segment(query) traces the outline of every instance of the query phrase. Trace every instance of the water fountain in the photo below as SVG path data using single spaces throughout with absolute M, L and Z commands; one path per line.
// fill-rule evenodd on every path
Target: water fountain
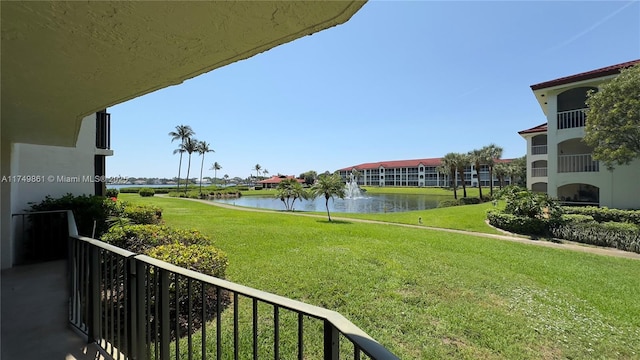
M 349 175 L 349 180 L 346 182 L 345 187 L 345 194 L 346 194 L 345 198 L 348 199 L 355 199 L 362 198 L 362 191 L 358 185 L 354 175 L 353 173 Z

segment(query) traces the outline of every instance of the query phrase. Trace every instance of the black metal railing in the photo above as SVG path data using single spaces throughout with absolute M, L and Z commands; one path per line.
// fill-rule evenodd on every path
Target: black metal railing
M 342 358 L 397 359 L 393 354 L 339 313 L 192 271 L 143 255 L 138 255 L 94 239 L 78 236 L 71 213 L 69 219 L 70 322 L 114 358 L 129 359 L 302 359 L 313 358 L 336 359 Z
M 96 112 L 96 148 L 101 149 L 110 149 L 110 114 L 105 112 Z

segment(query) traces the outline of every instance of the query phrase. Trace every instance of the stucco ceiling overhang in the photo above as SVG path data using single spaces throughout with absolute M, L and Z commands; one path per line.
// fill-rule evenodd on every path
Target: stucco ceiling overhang
M 82 118 L 96 111 L 171 85 L 179 84 L 188 79 L 310 34 L 345 22 L 365 4 L 361 1 L 265 1 L 163 2 L 13 2 L 1 1 L 1 116 L 3 141 L 65 146 L 74 146 Z

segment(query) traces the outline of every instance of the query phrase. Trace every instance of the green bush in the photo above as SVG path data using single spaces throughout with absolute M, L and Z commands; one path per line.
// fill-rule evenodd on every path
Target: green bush
M 550 233 L 550 229 L 554 223 L 552 220 L 543 218 L 533 218 L 503 213 L 497 210 L 491 210 L 487 212 L 487 218 L 492 226 L 514 233 L 528 235 L 546 236 Z
M 576 223 L 572 222 L 556 226 L 552 228 L 552 235 L 557 238 L 588 244 L 600 246 L 613 247 L 622 250 L 640 253 L 640 228 L 636 225 L 628 223 L 607 222 L 603 223 L 591 222 L 593 223 Z
M 177 191 L 176 187 L 155 187 L 157 188 L 153 188 L 155 192 L 155 194 L 166 194 L 172 191 Z M 139 193 L 139 191 L 146 187 L 128 187 L 126 188 L 122 188 L 120 189 L 120 193 Z
M 479 198 L 465 198 L 463 197 L 458 200 L 459 205 L 467 205 L 476 204 L 480 204 L 481 202 Z M 487 198 L 485 197 L 484 197 L 485 199 Z
M 640 210 L 630 210 L 610 209 L 605 207 L 601 208 L 592 206 L 587 207 L 563 207 L 564 212 L 570 214 L 578 214 L 590 216 L 597 222 L 625 222 L 640 225 Z
M 109 209 L 103 204 L 114 201 L 107 199 L 106 202 L 104 197 L 83 195 L 77 196 L 70 193 L 55 199 L 50 196 L 46 196 L 44 200 L 39 203 L 30 203 L 30 211 L 72 210 L 75 218 L 79 235 L 91 237 L 93 233 L 95 220 L 95 233 L 97 238 L 108 229 L 106 221 L 109 215 Z
M 188 269 L 219 278 L 224 278 L 228 262 L 226 254 L 212 245 L 185 245 L 181 243 L 170 243 L 172 244 L 163 245 L 147 250 L 146 254 L 154 258 Z
M 210 245 L 212 241 L 207 237 L 196 230 L 189 230 L 175 229 L 160 225 L 125 225 L 123 226 L 112 226 L 101 238 L 102 241 L 135 253 L 144 253 L 150 249 L 157 246 L 178 243 L 186 245 Z
M 138 191 L 139 195 L 143 197 L 149 197 L 154 196 L 155 192 L 154 189 L 150 188 L 143 188 Z
M 118 189 L 108 188 L 110 189 L 106 189 L 106 194 L 105 192 L 106 197 L 111 198 L 117 198 L 119 193 L 119 191 Z
M 122 216 L 129 219 L 132 223 L 137 224 L 160 224 L 162 221 L 162 210 L 157 207 L 149 205 L 129 205 L 127 204 L 124 209 L 123 215 Z
M 185 277 L 176 276 L 171 278 L 170 289 L 178 289 L 178 298 L 175 291 L 170 291 L 170 323 L 179 325 L 177 332 L 172 327 L 171 338 L 179 338 L 188 334 L 190 329 L 192 333 L 200 329 L 204 322 L 214 319 L 216 315 L 224 310 L 230 303 L 230 297 L 227 291 L 220 291 L 220 299 L 218 303 L 218 293 L 214 286 L 205 286 L 204 290 L 206 309 L 205 319 L 203 322 L 203 303 L 202 298 L 203 284 L 199 281 L 192 281 L 190 285 Z M 172 243 L 147 250 L 147 255 L 160 260 L 188 269 L 219 278 L 224 278 L 228 262 L 226 254 L 211 245 L 186 245 L 178 243 Z M 190 290 L 193 295 L 190 300 L 188 296 Z M 152 307 L 156 306 L 154 301 Z M 221 307 L 217 308 L 219 302 Z
M 458 200 L 457 200 L 453 199 L 455 200 L 443 200 L 438 203 L 438 208 L 443 208 L 447 207 L 458 206 L 459 204 Z
M 561 222 L 564 223 L 571 223 L 575 224 L 588 223 L 596 222 L 595 221 L 592 216 L 579 214 L 563 214 L 561 217 Z

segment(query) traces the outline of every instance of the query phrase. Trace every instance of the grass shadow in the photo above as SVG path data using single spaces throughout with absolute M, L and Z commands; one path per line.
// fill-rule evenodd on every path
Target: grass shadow
M 353 222 L 342 220 L 334 220 L 330 221 L 326 220 L 318 220 L 315 222 L 329 224 L 349 225 L 353 224 Z

